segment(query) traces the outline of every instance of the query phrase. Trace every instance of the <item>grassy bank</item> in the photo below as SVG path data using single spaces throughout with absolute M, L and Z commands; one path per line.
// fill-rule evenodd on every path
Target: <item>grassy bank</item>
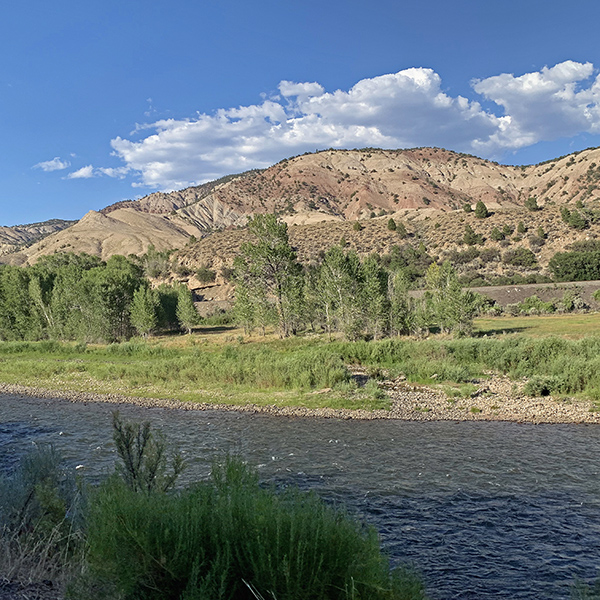
M 330 352 L 326 344 L 315 344 L 300 340 L 273 341 L 259 344 L 199 342 L 198 337 L 188 337 L 185 345 L 170 346 L 169 342 L 148 344 L 140 341 L 92 347 L 54 342 L 8 342 L 0 344 L 0 382 L 56 390 L 64 390 L 160 399 L 166 398 L 184 401 L 223 404 L 252 404 L 265 405 L 367 409 L 387 408 L 389 402 L 375 389 L 358 387 L 338 354 Z M 328 391 L 321 394 L 313 393 L 324 389 Z
M 293 406 L 312 408 L 386 409 L 390 404 L 373 380 L 361 387 L 351 375 L 352 366 L 362 367 L 372 379 L 403 376 L 410 382 L 430 384 L 467 384 L 491 371 L 508 375 L 512 378 L 529 378 L 528 391 L 533 395 L 555 394 L 574 395 L 600 400 L 600 335 L 572 339 L 558 336 L 502 335 L 460 339 L 434 338 L 423 340 L 400 338 L 366 342 L 329 341 L 319 336 L 281 340 L 269 337 L 250 340 L 220 332 L 216 334 L 202 332 L 194 335 L 99 346 L 90 346 L 52 342 L 0 342 L 0 382 L 42 388 L 161 399 L 168 398 L 191 402 Z M 580 316 L 554 317 L 555 328 L 565 327 L 563 319 L 580 322 Z M 509 326 L 497 318 L 491 327 L 505 331 Z M 520 328 L 527 328 L 530 321 L 543 318 L 519 318 Z M 586 319 L 580 326 L 592 328 Z

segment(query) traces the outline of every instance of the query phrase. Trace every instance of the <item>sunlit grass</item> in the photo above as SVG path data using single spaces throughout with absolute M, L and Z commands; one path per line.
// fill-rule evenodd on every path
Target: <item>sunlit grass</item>
M 592 335 L 600 335 L 600 313 L 572 314 L 508 317 L 487 317 L 475 319 L 475 332 L 479 335 L 497 335 L 519 333 L 534 337 L 557 336 L 573 339 L 578 339 Z
M 369 410 L 389 408 L 389 399 L 368 389 L 356 388 L 339 356 L 310 341 L 277 340 L 256 344 L 193 342 L 189 338 L 186 345 L 177 346 L 157 343 L 147 344 L 137 341 L 111 346 L 96 346 L 81 350 L 73 345 L 55 345 L 44 352 L 41 344 L 0 345 L 0 382 L 53 390 L 103 394 L 115 394 L 127 397 L 177 400 L 198 403 L 287 407 L 360 409 Z
M 515 378 L 539 378 L 546 393 L 583 396 L 600 401 L 600 314 L 575 315 L 477 319 L 478 337 L 455 340 L 444 335 L 422 340 L 398 338 L 367 342 L 328 341 L 325 336 L 311 334 L 282 340 L 272 332 L 257 338 L 243 337 L 241 330 L 223 328 L 200 330 L 191 335 L 168 336 L 108 345 L 61 344 L 53 342 L 0 342 L 0 382 L 52 390 L 112 394 L 134 398 L 167 399 L 198 403 L 312 408 L 389 409 L 391 401 L 372 378 L 382 376 L 392 379 L 401 375 L 410 383 L 448 386 L 448 395 L 458 397 L 471 395 L 476 380 L 491 372 L 503 373 Z M 359 387 L 350 372 L 349 365 L 357 365 L 373 376 L 364 387 Z

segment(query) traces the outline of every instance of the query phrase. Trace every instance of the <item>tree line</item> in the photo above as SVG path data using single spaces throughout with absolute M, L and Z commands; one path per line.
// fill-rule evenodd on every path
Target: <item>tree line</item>
M 304 330 L 322 331 L 330 335 L 340 331 L 349 339 L 369 338 L 376 339 L 391 335 L 418 334 L 436 326 L 443 332 L 470 334 L 474 317 L 481 303 L 479 295 L 462 289 L 455 271 L 448 261 L 438 266 L 427 254 L 424 247 L 396 249 L 384 259 L 376 254 L 361 259 L 355 251 L 346 248 L 344 241 L 325 252 L 319 264 L 301 266 L 289 241 L 286 224 L 269 214 L 255 216 L 247 225 L 255 240 L 243 244 L 234 263 L 234 277 L 236 285 L 234 312 L 236 321 L 248 332 L 258 328 L 264 332 L 268 326 L 276 326 L 282 338 Z M 421 299 L 408 294 L 412 282 L 423 273 L 427 290 Z
M 189 331 L 198 318 L 189 289 L 182 285 L 164 285 L 152 290 L 140 260 L 116 255 L 106 261 L 84 254 L 60 253 L 40 258 L 36 265 L 21 267 L 4 265 L 0 267 L 0 340 L 32 340 L 45 339 L 78 340 L 89 342 L 109 342 L 130 338 L 133 334 L 146 335 L 155 330 L 181 328 Z

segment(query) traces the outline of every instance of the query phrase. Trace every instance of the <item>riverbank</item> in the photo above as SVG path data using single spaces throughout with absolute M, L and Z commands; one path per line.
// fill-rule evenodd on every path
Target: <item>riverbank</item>
M 160 408 L 204 411 L 209 410 L 234 411 L 255 414 L 259 413 L 285 417 L 349 419 L 367 420 L 388 419 L 411 421 L 507 421 L 539 424 L 544 423 L 581 423 L 600 424 L 600 411 L 594 410 L 595 405 L 589 400 L 548 396 L 540 397 L 529 397 L 522 392 L 527 380 L 514 381 L 505 376 L 492 375 L 488 378 L 477 380 L 471 393 L 464 397 L 451 397 L 442 390 L 434 387 L 410 384 L 402 378 L 381 381 L 378 385 L 390 400 L 390 410 L 377 409 L 373 410 L 322 408 L 309 408 L 302 406 L 279 406 L 275 404 L 259 405 L 250 403 L 234 404 L 182 401 L 173 399 L 133 397 L 117 394 L 109 394 L 51 389 L 0 383 L 0 395 L 30 396 L 48 399 L 58 399 L 81 403 L 97 402 L 115 404 L 131 404 L 147 408 Z M 328 393 L 329 389 L 313 391 L 313 394 Z

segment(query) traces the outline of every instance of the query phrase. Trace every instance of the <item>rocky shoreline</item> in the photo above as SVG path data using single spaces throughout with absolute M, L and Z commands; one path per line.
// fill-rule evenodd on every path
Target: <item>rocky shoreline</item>
M 261 406 L 253 404 L 242 405 L 187 402 L 169 399 L 138 398 L 115 394 L 102 394 L 72 391 L 61 391 L 0 383 L 0 394 L 30 396 L 48 399 L 60 399 L 72 402 L 97 402 L 117 404 L 131 404 L 148 408 L 165 408 L 183 410 L 210 410 L 233 411 L 255 414 L 260 413 L 288 417 L 306 417 L 371 420 L 378 419 L 391 419 L 413 421 L 507 421 L 540 424 L 545 423 L 600 423 L 600 411 L 595 410 L 591 401 L 568 398 L 541 397 L 533 398 L 523 394 L 524 380 L 516 382 L 504 376 L 493 375 L 488 379 L 477 380 L 476 390 L 467 397 L 451 398 L 441 390 L 431 387 L 412 385 L 400 380 L 388 380 L 379 383 L 380 388 L 390 397 L 391 405 L 390 410 L 355 410 L 345 409 L 292 407 L 272 405 Z

